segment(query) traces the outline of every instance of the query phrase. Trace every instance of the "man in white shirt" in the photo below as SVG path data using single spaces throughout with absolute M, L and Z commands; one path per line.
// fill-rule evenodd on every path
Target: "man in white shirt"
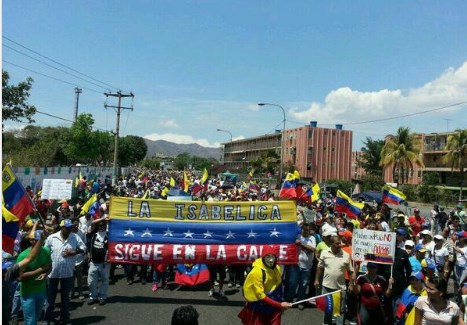
M 50 248 L 52 261 L 52 270 L 49 276 L 49 283 L 47 299 L 49 305 L 48 306 L 45 317 L 46 323 L 53 322 L 53 314 L 55 306 L 55 302 L 59 284 L 60 282 L 61 302 L 61 324 L 70 324 L 70 315 L 69 311 L 70 303 L 70 294 L 73 284 L 74 270 L 77 256 L 86 251 L 86 246 L 79 236 L 71 232 L 73 224 L 70 219 L 64 219 L 60 224 L 61 230 L 49 236 L 46 241 L 45 246 Z

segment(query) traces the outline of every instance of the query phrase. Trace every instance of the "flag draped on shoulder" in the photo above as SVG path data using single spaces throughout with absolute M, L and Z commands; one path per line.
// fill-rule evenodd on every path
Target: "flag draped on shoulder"
M 344 193 L 338 189 L 337 194 L 335 208 L 334 210 L 337 212 L 345 213 L 347 216 L 354 219 L 357 218 L 364 206 L 364 205 L 365 204 L 354 201 Z
M 280 198 L 286 198 L 290 199 L 293 198 L 297 198 L 297 191 L 296 191 L 300 178 L 299 172 L 298 171 L 294 171 L 294 173 L 287 173 L 286 177 L 283 184 L 282 185 L 279 195 Z
M 21 183 L 17 178 L 12 169 L 10 165 L 7 164 L 3 170 L 2 175 L 2 182 L 3 198 L 5 205 L 6 209 L 10 211 L 14 215 L 22 222 L 25 218 L 35 210 L 33 202 Z
M 383 196 L 382 198 L 384 203 L 394 204 L 395 205 L 399 205 L 404 202 L 406 199 L 406 195 L 397 189 L 389 185 L 385 185 L 383 188 Z
M 187 175 L 185 171 L 183 173 L 183 178 L 182 189 L 184 192 L 188 192 L 189 188 L 190 184 L 191 185 Z

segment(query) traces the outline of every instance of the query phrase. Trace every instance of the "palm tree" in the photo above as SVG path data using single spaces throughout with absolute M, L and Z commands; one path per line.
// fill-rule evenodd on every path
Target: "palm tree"
M 409 171 L 413 173 L 413 168 L 414 164 L 421 167 L 424 167 L 423 161 L 419 156 L 420 151 L 419 148 L 419 142 L 414 135 L 410 133 L 410 129 L 407 127 L 399 127 L 395 136 L 391 136 L 388 138 L 381 151 L 381 156 L 379 164 L 383 167 L 392 166 L 393 176 L 394 182 L 397 182 L 397 178 L 403 183 L 408 181 L 409 175 Z
M 464 170 L 466 166 L 467 160 L 467 129 L 462 130 L 458 129 L 452 134 L 448 136 L 446 145 L 444 149 L 450 151 L 443 156 L 443 163 L 451 163 L 451 169 L 453 172 L 455 168 L 459 169 L 460 175 L 460 184 L 459 201 L 462 200 L 462 191 L 464 176 Z

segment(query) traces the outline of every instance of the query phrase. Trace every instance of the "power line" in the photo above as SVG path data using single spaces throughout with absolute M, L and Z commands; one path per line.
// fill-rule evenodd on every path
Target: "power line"
M 60 71 L 64 73 L 72 76 L 79 79 L 92 84 L 96 86 L 101 88 L 106 89 L 106 88 L 98 84 L 71 73 L 64 70 L 56 67 L 43 61 L 18 50 L 5 44 L 3 44 L 3 46 L 12 50 L 31 59 L 41 63 L 54 69 Z
M 93 77 L 83 73 L 77 70 L 59 62 L 49 57 L 39 53 L 5 36 L 1 37 L 27 50 L 53 62 L 59 65 L 77 73 L 86 77 L 90 79 L 98 82 L 108 87 L 118 90 L 118 88 L 111 85 L 107 83 L 101 81 Z
M 36 110 L 36 113 L 42 114 L 47 116 L 62 120 L 68 122 L 73 123 L 73 121 L 67 119 L 51 114 L 39 111 L 40 110 Z
M 76 87 L 77 85 L 73 83 L 67 81 L 51 76 L 45 74 L 19 65 L 8 61 L 3 59 L 2 58 L 2 62 L 6 63 L 11 65 L 34 73 L 63 83 Z M 80 86 L 81 88 L 97 93 L 102 94 L 102 92 L 97 90 L 82 86 Z

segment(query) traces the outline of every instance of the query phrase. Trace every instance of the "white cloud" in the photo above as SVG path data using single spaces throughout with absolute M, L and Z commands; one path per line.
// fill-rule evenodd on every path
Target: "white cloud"
M 178 134 L 170 133 L 166 133 L 162 134 L 152 133 L 142 137 L 154 141 L 159 140 L 163 140 L 175 143 L 182 144 L 191 144 L 196 143 L 204 147 L 219 147 L 221 143 L 211 143 L 205 139 L 197 139 L 189 135 Z
M 28 125 L 17 125 L 5 124 L 3 130 L 3 132 L 10 132 L 21 131 Z
M 159 125 L 163 127 L 172 128 L 180 128 L 180 126 L 172 119 L 166 119 L 168 120 L 163 120 L 159 122 Z
M 289 113 L 292 117 L 307 122 L 313 119 L 325 124 L 359 122 L 413 113 L 457 103 L 467 101 L 467 61 L 459 69 L 449 68 L 436 79 L 425 84 L 421 87 L 404 91 L 400 89 L 392 90 L 385 89 L 369 92 L 364 92 L 353 90 L 348 86 L 331 91 L 326 97 L 323 103 L 313 102 L 307 110 L 290 109 Z M 438 111 L 444 113 L 457 111 L 462 107 L 460 106 Z

